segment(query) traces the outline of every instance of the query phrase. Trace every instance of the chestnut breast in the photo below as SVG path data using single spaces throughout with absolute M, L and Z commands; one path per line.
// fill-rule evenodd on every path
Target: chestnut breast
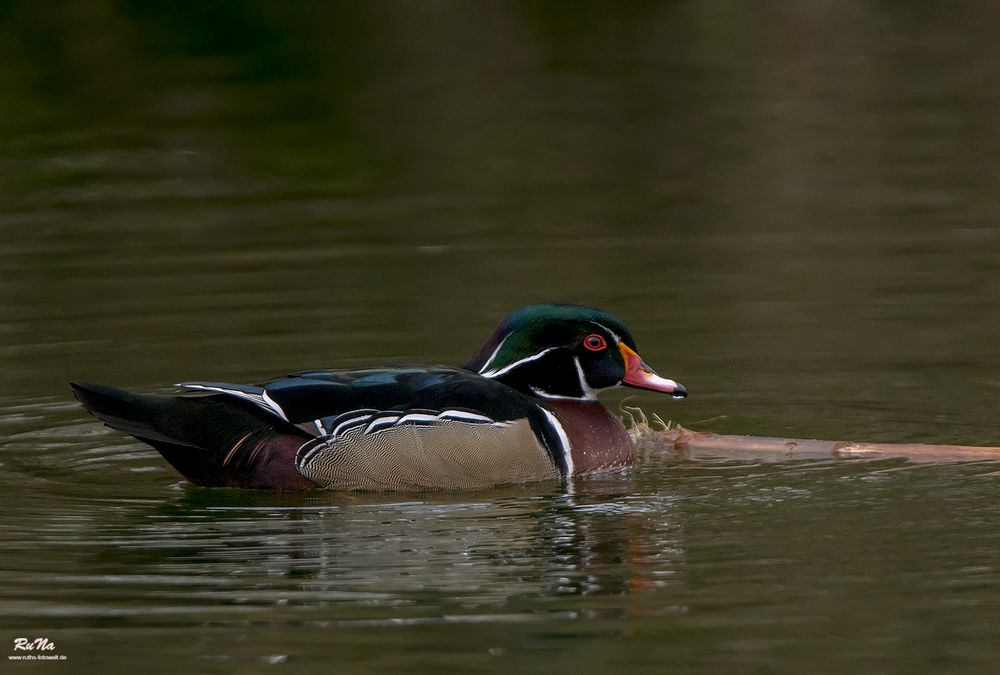
M 619 417 L 613 414 L 599 402 L 551 399 L 544 402 L 544 407 L 554 414 L 561 424 L 569 440 L 575 475 L 634 464 L 635 447 Z

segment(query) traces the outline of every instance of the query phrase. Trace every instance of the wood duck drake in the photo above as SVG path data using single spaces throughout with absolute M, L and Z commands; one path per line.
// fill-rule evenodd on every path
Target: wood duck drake
M 685 397 L 682 385 L 657 375 L 637 354 L 635 340 L 622 322 L 606 312 L 574 305 L 547 304 L 528 306 L 507 316 L 482 348 L 462 368 L 428 367 L 306 371 L 275 379 L 259 386 L 197 381 L 180 384 L 188 392 L 178 395 L 143 395 L 98 385 L 71 385 L 79 402 L 103 422 L 156 448 L 175 469 L 197 485 L 286 490 L 389 490 L 472 488 L 578 475 L 628 466 L 634 461 L 634 446 L 620 419 L 596 400 L 599 391 L 622 384 Z

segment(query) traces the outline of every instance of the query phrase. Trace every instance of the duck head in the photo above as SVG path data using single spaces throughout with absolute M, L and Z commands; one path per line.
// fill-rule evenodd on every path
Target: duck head
M 640 357 L 628 328 L 616 317 L 596 309 L 568 304 L 540 304 L 519 309 L 506 317 L 483 347 L 465 366 L 485 377 L 501 381 L 525 393 L 544 398 L 594 400 L 599 391 L 619 385 L 623 385 L 671 394 L 675 399 L 687 396 L 685 388 L 676 382 L 659 376 Z

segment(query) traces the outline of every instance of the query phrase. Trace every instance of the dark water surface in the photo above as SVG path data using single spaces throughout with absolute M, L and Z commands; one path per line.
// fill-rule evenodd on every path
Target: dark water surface
M 150 391 L 189 379 L 252 381 L 304 368 L 466 360 L 506 311 L 529 302 L 566 299 L 612 310 L 630 323 L 648 362 L 692 391 L 685 402 L 641 394 L 629 402 L 693 428 L 739 433 L 879 441 L 1000 444 L 1000 135 L 1000 48 L 996 6 L 849 2 L 567 4 L 503 3 L 159 3 L 155 2 L 0 3 L 0 519 L 0 655 L 11 672 L 286 672 L 476 670 L 614 672 L 627 665 L 650 671 L 987 671 L 1000 655 L 1000 465 L 914 466 L 901 461 L 681 462 L 651 453 L 628 475 L 480 492 L 421 495 L 281 495 L 193 488 L 146 447 L 98 425 L 69 399 L 67 380 L 94 381 Z M 50 639 L 66 663 L 8 664 L 14 637 Z

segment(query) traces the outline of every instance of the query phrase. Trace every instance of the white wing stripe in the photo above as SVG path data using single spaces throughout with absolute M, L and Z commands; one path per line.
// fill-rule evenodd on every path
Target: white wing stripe
M 358 416 L 351 418 L 337 425 L 329 435 L 335 438 L 349 430 L 349 427 L 355 426 L 359 426 L 371 417 L 371 413 L 366 415 Z
M 265 390 L 258 394 L 216 386 L 188 383 L 181 383 L 176 386 L 194 390 L 211 391 L 234 396 L 248 401 L 275 414 L 285 421 L 289 421 L 281 406 L 271 399 Z
M 363 426 L 363 434 L 377 433 L 387 429 L 409 424 L 456 422 L 472 424 L 488 424 L 494 426 L 505 427 L 511 424 L 506 421 L 497 421 L 487 416 L 467 411 L 450 409 L 435 413 L 422 412 L 398 413 L 387 411 L 370 411 L 344 419 L 350 413 L 346 413 L 337 419 L 343 419 L 332 430 L 326 431 L 320 419 L 313 422 L 320 431 L 320 435 L 335 440 Z
M 220 387 L 196 384 L 180 384 L 179 386 L 190 389 L 210 391 L 231 395 L 250 401 L 261 407 L 268 408 L 261 395 Z
M 371 421 L 365 429 L 363 433 L 365 434 L 369 434 L 375 431 L 381 430 L 382 428 L 394 426 L 400 418 L 398 415 L 390 415 L 386 416 L 378 417 Z
M 490 418 L 479 414 L 456 410 L 446 410 L 439 414 L 437 418 L 444 420 L 451 420 L 469 422 L 474 422 L 489 423 L 495 421 Z
M 510 422 L 501 422 L 484 415 L 468 411 L 449 409 L 436 414 L 424 412 L 401 413 L 381 412 L 370 409 L 338 423 L 332 430 L 328 430 L 321 419 L 312 420 L 320 437 L 336 439 L 357 427 L 365 426 L 363 433 L 376 433 L 384 429 L 410 423 L 429 423 L 451 421 L 475 424 L 489 424 L 502 427 L 509 426 Z M 216 392 L 241 398 L 275 414 L 285 421 L 289 421 L 285 411 L 264 391 L 259 394 L 218 386 L 182 383 L 177 386 L 189 389 Z
M 397 422 L 400 425 L 415 422 L 432 422 L 436 421 L 440 418 L 435 415 L 423 413 L 409 413 L 399 418 Z
M 285 421 L 289 421 L 288 418 L 283 410 L 268 394 L 268 393 L 265 389 L 261 395 L 262 401 Z
M 319 451 L 328 448 L 328 441 L 321 439 L 313 439 L 302 446 L 299 451 L 299 456 L 296 457 L 296 464 L 297 468 L 308 466 L 315 454 Z

